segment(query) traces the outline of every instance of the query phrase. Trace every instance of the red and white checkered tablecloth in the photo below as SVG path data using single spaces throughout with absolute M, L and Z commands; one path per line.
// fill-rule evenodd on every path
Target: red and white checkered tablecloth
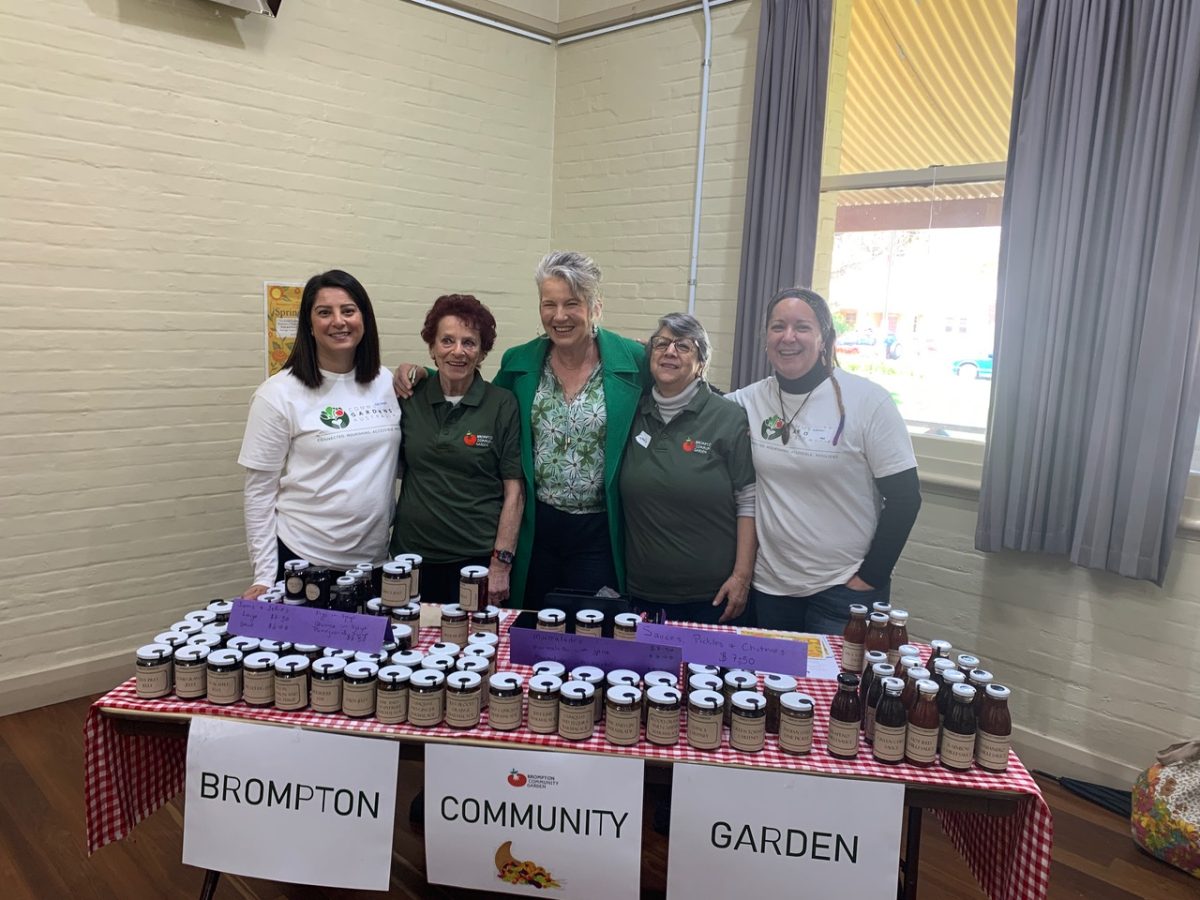
M 836 686 L 831 680 L 803 679 L 799 688 L 816 698 L 813 753 L 799 758 L 780 752 L 775 736 L 768 735 L 765 750 L 753 755 L 723 747 L 715 751 L 698 751 L 682 741 L 674 747 L 659 747 L 642 742 L 632 748 L 607 744 L 601 722 L 590 741 L 574 742 L 520 728 L 506 733 L 486 728 L 486 710 L 481 728 L 465 731 L 446 727 L 424 728 L 311 712 L 286 712 L 237 704 L 225 706 L 169 699 L 139 700 L 132 678 L 94 702 L 85 724 L 85 795 L 89 854 L 110 842 L 124 838 L 138 822 L 162 806 L 185 786 L 186 739 L 174 736 L 118 734 L 114 719 L 103 714 L 104 709 L 161 714 L 207 715 L 363 734 L 410 736 L 437 741 L 471 740 L 510 745 L 630 756 L 674 762 L 714 764 L 905 782 L 914 786 L 1008 792 L 1021 795 L 1016 814 L 1007 816 L 940 810 L 936 812 L 948 835 L 967 861 L 986 893 L 995 900 L 1023 900 L 1046 897 L 1051 860 L 1052 818 L 1037 784 L 1013 753 L 1006 773 L 992 774 L 976 769 L 960 774 L 938 766 L 929 768 L 875 763 L 865 742 L 856 760 L 839 760 L 825 753 L 828 712 Z M 507 640 L 501 640 L 497 668 L 529 674 L 528 668 L 509 664 Z M 437 641 L 437 630 L 425 628 L 421 645 Z M 508 612 L 502 623 L 502 634 L 506 633 L 513 615 Z M 840 653 L 840 637 L 830 637 L 835 653 Z

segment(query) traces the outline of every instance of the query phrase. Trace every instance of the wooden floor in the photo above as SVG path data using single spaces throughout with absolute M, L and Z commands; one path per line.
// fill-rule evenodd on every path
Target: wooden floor
M 82 727 L 90 700 L 85 698 L 0 719 L 0 896 L 6 900 L 42 900 L 62 898 L 112 898 L 116 900 L 151 898 L 197 898 L 204 873 L 182 864 L 182 814 L 178 799 L 141 824 L 127 840 L 104 848 L 89 859 L 85 854 L 82 788 Z M 1055 845 L 1050 897 L 1106 900 L 1200 898 L 1200 883 L 1140 852 L 1130 840 L 1125 821 L 1063 791 L 1054 783 L 1041 784 L 1055 817 Z M 421 774 L 419 764 L 403 763 L 394 854 L 391 896 L 415 898 L 480 897 L 482 892 L 453 890 L 425 883 L 422 839 L 407 823 L 407 799 L 419 789 Z M 921 857 L 920 900 L 968 900 L 984 896 L 932 815 L 925 816 Z M 273 900 L 277 898 L 379 898 L 379 892 L 344 891 L 281 884 L 223 875 L 215 895 L 222 900 Z M 646 825 L 642 880 L 644 898 L 663 898 L 667 843 Z

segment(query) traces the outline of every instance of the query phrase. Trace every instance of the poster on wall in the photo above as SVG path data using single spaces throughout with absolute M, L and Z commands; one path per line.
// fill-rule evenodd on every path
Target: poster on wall
M 303 287 L 303 283 L 275 281 L 264 281 L 267 378 L 278 373 L 290 354 L 297 331 L 297 325 Z

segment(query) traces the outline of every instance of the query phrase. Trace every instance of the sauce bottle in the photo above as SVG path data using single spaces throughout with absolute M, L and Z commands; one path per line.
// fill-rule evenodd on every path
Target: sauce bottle
M 936 699 L 938 691 L 937 685 L 926 677 L 915 681 L 917 692 L 917 700 L 908 712 L 908 726 L 905 747 L 905 759 L 909 764 L 920 767 L 928 767 L 933 765 L 936 759 L 939 720 Z
M 931 651 L 930 664 L 933 660 L 945 658 L 948 659 L 953 648 L 950 642 L 939 639 L 930 640 Z
M 891 765 L 898 764 L 904 761 L 907 729 L 907 713 L 900 698 L 904 685 L 900 679 L 892 677 L 881 677 L 877 680 L 882 690 L 873 719 L 873 735 L 874 739 L 873 756 L 876 761 Z
M 873 676 L 863 710 L 863 721 L 865 737 L 869 743 L 874 741 L 876 724 L 877 706 L 882 698 L 884 689 L 883 680 L 894 677 L 894 667 L 884 662 L 873 665 Z M 897 677 L 901 690 L 903 690 L 904 680 Z
M 918 696 L 917 682 L 921 680 L 928 680 L 930 672 L 926 669 L 918 666 L 912 666 L 907 669 L 904 691 L 901 695 L 907 710 L 914 706 Z M 934 682 L 936 696 L 936 686 Z
M 843 631 L 843 644 L 841 658 L 841 667 L 843 671 L 858 673 L 863 671 L 868 609 L 865 605 L 851 604 L 849 608 L 850 617 Z
M 939 751 L 941 764 L 946 768 L 957 771 L 965 771 L 971 768 L 976 741 L 977 728 L 976 717 L 973 704 L 976 692 L 974 688 L 965 684 L 955 684 L 952 690 L 952 699 L 950 707 L 945 716 Z
M 899 609 L 892 609 L 889 615 L 888 638 L 888 663 L 895 665 L 900 655 L 899 648 L 903 645 L 908 643 L 908 637 L 907 626 L 909 615 L 907 611 Z
M 966 681 L 965 677 L 956 669 L 942 671 L 942 681 L 937 700 L 940 715 L 944 717 L 949 710 L 953 694 L 953 686 L 958 685 L 964 685 Z
M 966 677 L 972 669 L 980 666 L 980 661 L 978 657 L 967 654 L 959 654 L 957 657 L 957 667 Z
M 880 613 L 887 615 L 891 612 L 892 608 L 891 602 L 883 601 L 876 601 L 872 603 L 872 613 Z
M 976 688 L 977 692 L 974 703 L 976 716 L 978 717 L 982 709 L 982 703 L 986 687 L 994 681 L 993 676 L 991 672 L 978 668 L 974 668 L 967 675 L 967 683 Z
M 995 684 L 988 684 L 984 692 L 984 700 L 978 720 L 978 731 L 975 752 L 975 761 L 978 766 L 988 772 L 1001 773 L 1007 770 L 1012 728 L 1008 702 L 1011 692 L 1009 688 Z
M 829 715 L 829 726 L 827 749 L 830 755 L 840 759 L 852 759 L 857 756 L 859 744 L 859 732 L 862 716 L 862 709 L 858 695 L 859 677 L 851 673 L 841 673 L 837 676 L 838 688 L 832 702 Z
M 881 651 L 866 651 L 864 655 L 865 659 L 865 668 L 860 682 L 859 695 L 864 709 L 864 727 L 866 719 L 866 706 L 869 692 L 874 680 L 874 665 L 881 663 L 886 663 L 886 653 Z
M 880 612 L 871 613 L 869 620 L 867 635 L 865 641 L 865 651 L 878 651 L 887 654 L 889 649 L 888 626 L 888 616 Z

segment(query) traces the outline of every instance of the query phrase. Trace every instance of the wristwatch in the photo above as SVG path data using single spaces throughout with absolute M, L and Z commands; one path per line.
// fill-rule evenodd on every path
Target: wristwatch
M 513 552 L 509 550 L 499 549 L 494 549 L 492 556 L 501 563 L 508 565 L 512 565 L 515 557 Z

